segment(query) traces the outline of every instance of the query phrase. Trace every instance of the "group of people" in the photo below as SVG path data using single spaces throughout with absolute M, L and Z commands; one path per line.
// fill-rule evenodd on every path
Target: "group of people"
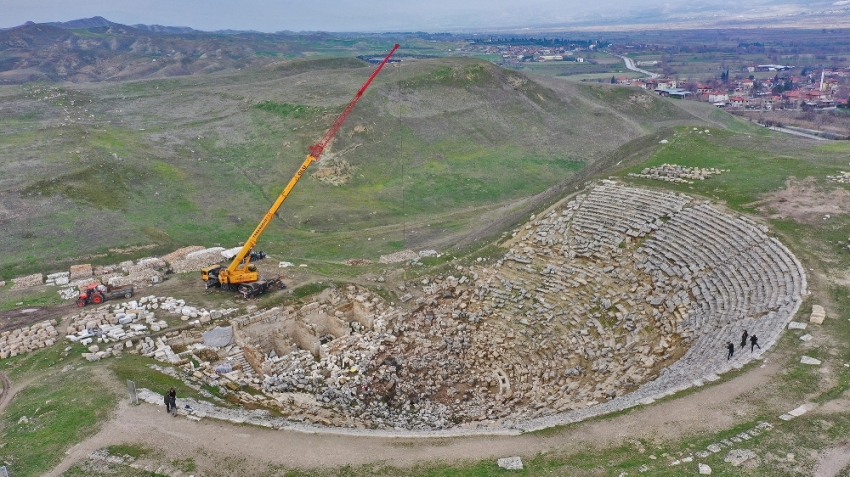
M 748 330 L 744 330 L 742 335 L 741 342 L 740 346 L 743 351 L 747 343 L 748 337 L 750 344 L 752 353 L 757 346 L 760 350 L 761 349 L 758 343 L 758 339 L 756 335 L 749 335 L 747 331 Z M 727 360 L 732 358 L 734 353 L 734 344 L 730 341 L 728 341 L 726 346 L 728 351 Z
M 176 394 L 177 394 L 175 388 L 171 387 L 164 395 L 164 404 L 165 402 L 167 412 L 173 416 L 177 416 Z

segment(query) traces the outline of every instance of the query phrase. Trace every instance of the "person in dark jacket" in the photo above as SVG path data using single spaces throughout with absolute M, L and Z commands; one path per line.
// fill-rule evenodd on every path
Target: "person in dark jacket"
M 753 351 L 755 347 L 758 347 L 760 349 L 761 349 L 759 345 L 758 344 L 758 339 L 756 335 L 752 335 L 750 338 L 751 348 L 751 352 Z
M 164 394 L 164 402 L 166 406 L 166 410 L 169 414 L 171 410 L 171 407 L 170 390 Z
M 731 359 L 734 353 L 734 344 L 730 341 L 727 342 L 727 347 L 728 351 L 727 360 Z
M 170 409 L 172 415 L 175 416 L 177 415 L 176 398 L 176 390 L 172 387 L 169 391 L 168 395 L 169 399 Z
M 742 336 L 741 341 L 741 345 L 740 346 L 742 351 L 744 349 L 747 343 L 748 335 L 748 334 L 747 330 L 744 330 Z

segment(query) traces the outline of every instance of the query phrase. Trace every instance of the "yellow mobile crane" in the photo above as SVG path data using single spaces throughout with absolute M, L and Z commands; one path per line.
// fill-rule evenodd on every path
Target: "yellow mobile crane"
M 251 263 L 252 259 L 262 258 L 266 255 L 262 252 L 252 252 L 260 236 L 264 231 L 279 208 L 311 163 L 319 159 L 325 148 L 330 142 L 365 91 L 399 46 L 395 45 L 335 120 L 320 141 L 309 147 L 310 153 L 239 251 L 233 258 L 229 266 L 215 265 L 202 269 L 201 275 L 206 287 L 219 286 L 225 289 L 232 290 L 238 289 L 246 298 L 263 292 L 273 285 L 283 285 L 277 280 L 260 280 L 258 271 L 255 264 Z

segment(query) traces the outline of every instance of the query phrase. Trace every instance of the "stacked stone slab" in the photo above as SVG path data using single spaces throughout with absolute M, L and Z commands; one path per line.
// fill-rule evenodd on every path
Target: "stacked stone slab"
M 82 264 L 78 265 L 74 265 L 70 267 L 69 276 L 70 281 L 93 277 L 93 269 L 91 264 Z
M 162 268 L 166 266 L 166 262 L 164 259 L 156 257 L 148 257 L 137 260 L 136 264 L 131 266 L 128 271 L 128 273 L 132 273 L 134 270 L 151 269 L 155 269 Z
M 43 275 L 40 273 L 14 278 L 12 280 L 13 284 L 12 289 L 18 289 L 29 288 L 42 285 L 44 281 Z
M 160 283 L 162 280 L 162 273 L 152 268 L 134 266 L 129 268 L 129 275 L 121 275 L 117 274 L 109 277 L 106 282 L 110 285 L 117 288 L 131 286 L 138 288 L 146 287 Z
M 202 246 L 187 246 L 174 251 L 160 258 L 164 261 L 168 263 L 172 263 L 178 260 L 183 259 L 190 253 L 200 251 L 206 249 Z
M 225 249 L 222 247 L 214 247 L 188 253 L 183 259 L 177 259 L 171 262 L 171 267 L 175 273 L 181 273 L 199 271 L 205 267 L 219 263 L 223 260 L 221 253 Z
M 46 276 L 45 285 L 50 286 L 61 286 L 68 285 L 70 282 L 69 278 L 70 272 L 59 272 L 57 273 L 50 274 Z
M 58 333 L 55 327 L 56 322 L 48 320 L 43 322 L 37 323 L 31 326 L 0 333 L 0 359 L 12 357 L 46 347 L 52 346 L 58 338 Z

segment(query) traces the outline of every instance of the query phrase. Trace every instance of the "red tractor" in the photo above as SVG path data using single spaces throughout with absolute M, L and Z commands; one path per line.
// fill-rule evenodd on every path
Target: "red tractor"
M 99 284 L 90 284 L 85 290 L 80 293 L 76 302 L 77 306 L 82 307 L 86 306 L 88 304 L 100 304 L 110 298 L 117 298 L 123 296 L 124 298 L 128 298 L 132 297 L 134 291 L 132 287 L 118 290 L 113 290 L 110 286 Z

